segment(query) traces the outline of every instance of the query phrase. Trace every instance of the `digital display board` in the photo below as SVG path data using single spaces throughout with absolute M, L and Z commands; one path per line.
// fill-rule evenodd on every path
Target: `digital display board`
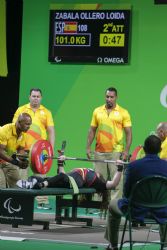
M 154 0 L 154 3 L 157 4 L 167 4 L 167 0 Z
M 49 61 L 53 63 L 75 63 L 108 64 L 127 64 L 129 61 L 129 48 L 130 32 L 131 10 L 127 9 L 120 10 L 116 9 L 117 10 L 50 10 L 50 23 L 49 46 Z

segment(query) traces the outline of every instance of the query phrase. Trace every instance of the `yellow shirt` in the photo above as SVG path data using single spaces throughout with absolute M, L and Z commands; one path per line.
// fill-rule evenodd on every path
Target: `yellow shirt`
M 47 128 L 50 126 L 54 126 L 54 124 L 51 112 L 46 108 L 42 105 L 34 112 L 30 106 L 30 104 L 27 104 L 22 106 L 17 109 L 14 115 L 13 122 L 17 122 L 16 121 L 18 117 L 21 113 L 27 113 L 31 116 L 32 120 L 32 123 L 29 130 L 27 131 L 26 136 L 26 149 L 30 149 L 31 145 L 34 144 L 35 141 L 42 139 L 47 139 Z
M 166 139 L 162 142 L 161 146 L 161 150 L 160 155 L 159 155 L 161 159 L 165 159 L 166 158 L 167 160 L 167 136 Z
M 0 128 L 0 144 L 6 146 L 6 151 L 8 155 L 12 155 L 15 151 L 16 152 L 19 147 L 25 147 L 25 133 L 21 133 L 19 137 L 17 136 L 15 124 L 13 123 L 9 124 L 7 124 L 1 127 Z
M 123 140 L 124 128 L 127 127 L 131 127 L 131 119 L 129 114 L 127 110 L 122 108 L 117 104 L 115 108 L 111 111 L 109 115 L 108 114 L 105 105 L 99 107 L 94 110 L 91 123 L 91 126 L 99 128 L 98 129 L 96 139 L 96 149 L 94 149 L 98 152 L 122 152 L 123 150 Z

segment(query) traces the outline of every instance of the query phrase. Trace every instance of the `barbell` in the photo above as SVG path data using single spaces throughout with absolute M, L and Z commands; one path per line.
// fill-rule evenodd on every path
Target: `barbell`
M 23 159 L 28 158 L 31 168 L 34 173 L 46 174 L 50 169 L 52 165 L 52 161 L 55 159 L 59 160 L 60 158 L 53 155 L 53 151 L 52 146 L 49 141 L 45 140 L 39 140 L 33 144 L 28 154 L 27 155 L 23 154 L 16 153 L 16 156 L 20 158 L 20 160 Z M 90 162 L 110 163 L 116 163 L 116 161 L 114 160 L 107 160 L 89 159 L 85 158 L 69 157 L 65 157 L 65 160 L 74 160 Z M 63 155 L 66 143 L 65 140 L 62 144 L 62 150 L 60 150 L 60 154 L 62 153 Z M 137 157 L 137 154 L 135 150 L 135 157 Z M 128 162 L 124 162 L 124 164 L 128 164 Z M 134 161 L 134 157 L 130 157 L 133 158 Z

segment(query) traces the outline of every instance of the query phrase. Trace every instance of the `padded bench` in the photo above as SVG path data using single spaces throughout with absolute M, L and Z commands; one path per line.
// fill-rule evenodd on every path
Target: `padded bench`
M 55 214 L 55 219 L 56 223 L 61 224 L 62 220 L 77 221 L 86 222 L 88 226 L 92 226 L 93 218 L 83 218 L 77 216 L 77 207 L 88 208 L 100 208 L 101 201 L 92 201 L 90 197 L 93 194 L 97 191 L 93 188 L 83 188 L 79 189 L 79 193 L 75 194 L 74 193 L 73 189 L 63 188 L 44 188 L 39 190 L 31 189 L 8 188 L 6 189 L 0 189 L 0 223 L 5 224 L 12 224 L 13 227 L 18 227 L 18 225 L 23 225 L 42 224 L 44 229 L 49 229 L 49 221 L 41 221 L 33 220 L 34 208 L 34 201 L 36 196 L 41 196 L 45 195 L 50 196 L 55 196 L 56 207 Z M 83 194 L 86 196 L 86 199 L 81 201 L 77 198 Z M 72 209 L 71 216 L 69 211 L 70 207 Z M 64 208 L 64 215 L 61 214 Z

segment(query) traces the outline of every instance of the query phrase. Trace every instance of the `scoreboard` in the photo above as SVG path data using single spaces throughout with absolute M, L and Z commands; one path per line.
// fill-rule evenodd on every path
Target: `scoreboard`
M 130 25 L 131 17 L 131 9 L 125 10 L 50 10 L 50 22 L 49 45 L 49 61 L 53 63 L 70 63 L 105 64 L 125 64 L 129 62 Z

